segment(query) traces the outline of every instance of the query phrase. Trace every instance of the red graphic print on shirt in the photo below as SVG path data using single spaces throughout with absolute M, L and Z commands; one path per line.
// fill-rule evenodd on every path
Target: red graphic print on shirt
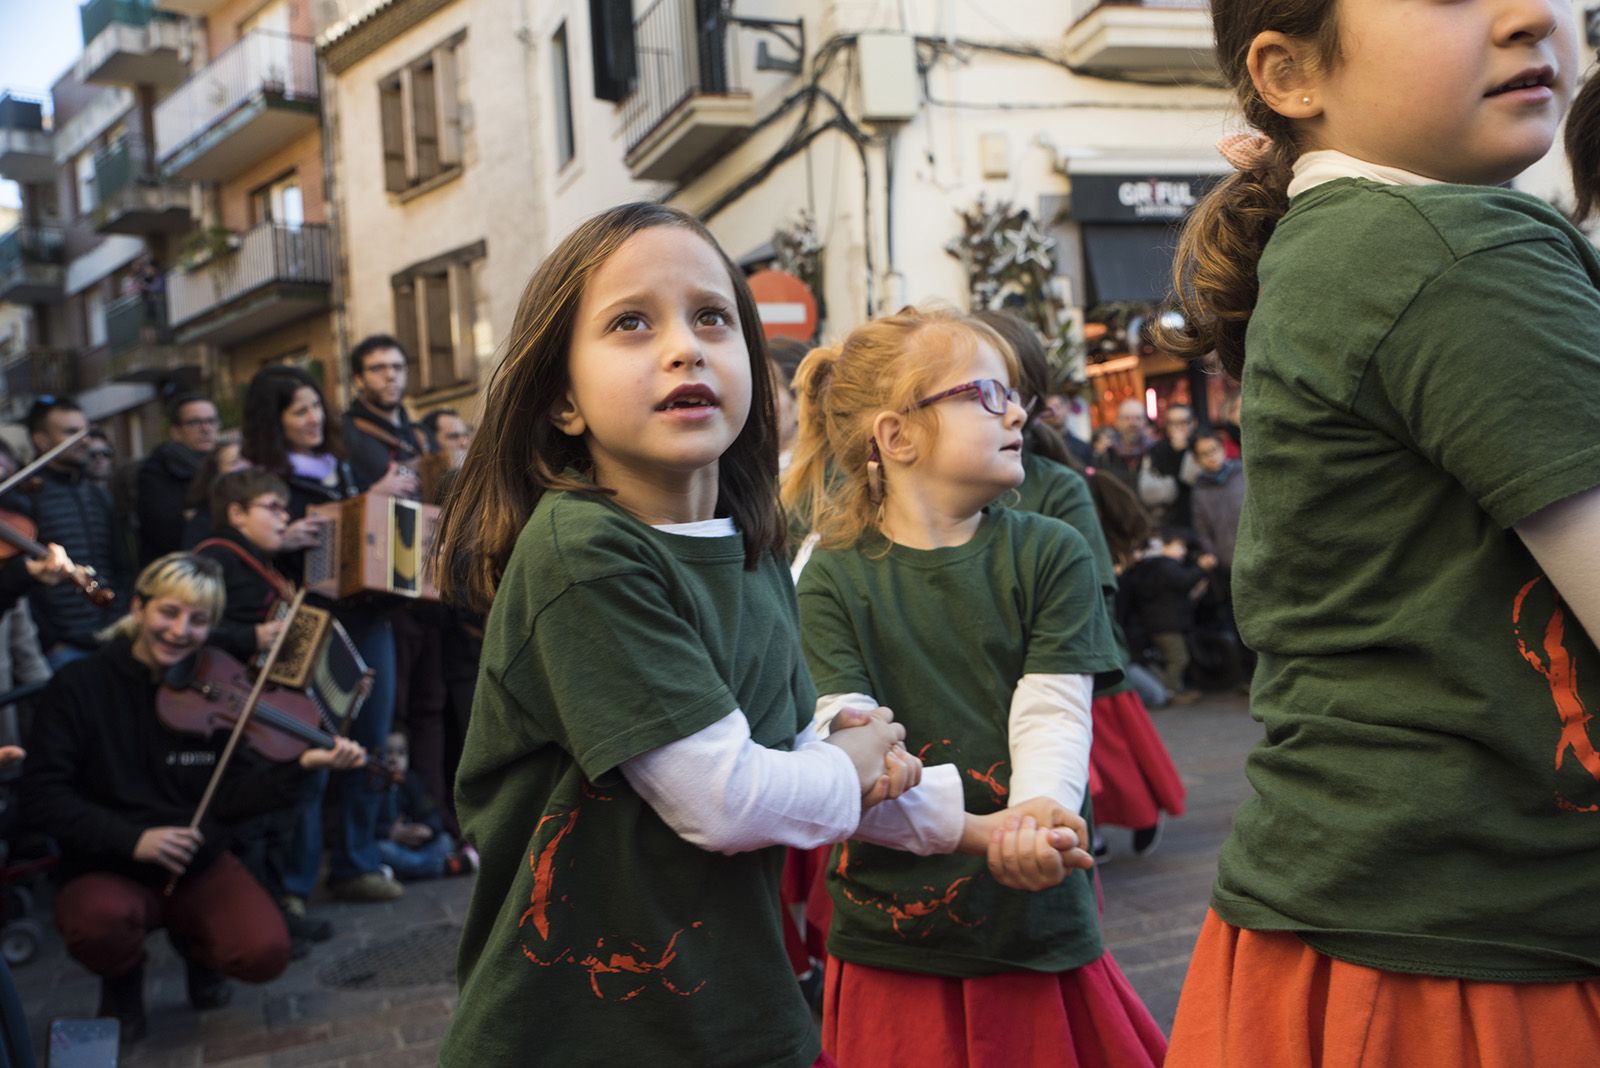
M 847 841 L 840 846 L 840 859 L 834 873 L 840 878 L 842 894 L 853 905 L 875 909 L 888 915 L 896 933 L 903 937 L 911 935 L 924 939 L 931 934 L 939 919 L 944 918 L 956 926 L 973 927 L 983 924 L 981 918 L 967 919 L 957 914 L 956 903 L 963 887 L 972 881 L 972 876 L 961 876 L 942 890 L 932 886 L 922 887 L 927 896 L 907 901 L 898 894 L 878 895 L 865 892 L 851 883 L 849 871 L 851 843 Z
M 531 927 L 541 945 L 537 950 L 524 942 L 521 949 L 528 961 L 541 967 L 574 966 L 586 972 L 593 995 L 602 1001 L 625 1002 L 640 996 L 654 984 L 672 994 L 687 998 L 706 986 L 704 978 L 695 984 L 668 973 L 678 956 L 678 943 L 686 932 L 703 928 L 701 920 L 673 932 L 659 949 L 630 938 L 603 935 L 590 938 L 573 938 L 563 932 L 580 921 L 565 895 L 556 895 L 561 845 L 578 826 L 582 805 L 570 812 L 544 816 L 536 827 L 535 844 L 528 859 L 534 877 L 529 906 L 519 919 L 518 928 Z M 558 926 L 552 922 L 552 909 L 559 909 L 568 914 L 568 921 Z M 589 800 L 600 803 L 611 799 L 597 794 L 585 784 L 584 792 Z M 593 946 L 578 948 L 589 941 Z
M 1523 633 L 1523 617 L 1530 594 L 1547 580 L 1541 575 L 1524 585 L 1514 600 L 1512 617 L 1519 651 L 1523 657 L 1548 683 L 1562 725 L 1554 758 L 1555 770 L 1561 770 L 1569 753 L 1596 781 L 1600 781 L 1600 755 L 1589 732 L 1589 725 L 1594 717 L 1586 708 L 1578 689 L 1577 666 L 1566 644 L 1567 615 L 1558 593 L 1550 590 L 1553 606 L 1537 649 L 1531 648 Z M 1557 793 L 1556 806 L 1566 811 L 1600 813 L 1600 804 L 1579 806 Z

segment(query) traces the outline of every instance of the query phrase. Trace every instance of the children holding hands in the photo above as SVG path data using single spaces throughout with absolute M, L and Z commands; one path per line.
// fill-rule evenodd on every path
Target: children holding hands
M 436 573 L 444 594 L 489 610 L 478 693 L 457 781 L 458 815 L 482 860 L 458 959 L 462 994 L 441 1051 L 443 1065 L 523 1063 L 538 1049 L 582 1050 L 588 1062 L 622 1061 L 647 1048 L 655 1065 L 799 1065 L 828 1062 L 786 961 L 778 916 L 782 846 L 808 848 L 854 836 L 888 847 L 992 854 L 998 877 L 1040 886 L 1080 863 L 1081 823 L 1043 804 L 1030 822 L 995 810 L 964 817 L 956 790 L 929 791 L 920 760 L 904 751 L 905 728 L 875 702 L 837 711 L 825 740 L 812 722 L 817 696 L 801 653 L 795 594 L 783 554 L 787 526 L 777 499 L 774 389 L 755 305 L 741 274 L 693 217 L 658 204 L 628 204 L 580 225 L 538 269 L 523 296 L 507 352 L 488 389 L 483 422 L 439 523 Z
M 910 308 L 856 329 L 839 346 L 814 349 L 797 372 L 801 434 L 784 487 L 786 501 L 806 502 L 819 542 L 798 580 L 802 643 L 826 710 L 882 701 L 893 706 L 913 752 L 928 763 L 921 786 L 895 805 L 894 816 L 917 813 L 918 837 L 909 852 L 883 848 L 859 832 L 835 851 L 828 883 L 834 906 L 824 1001 L 824 1048 L 842 1064 L 1156 1065 L 1165 1040 L 1101 943 L 1087 853 L 1038 850 L 1039 841 L 1066 827 L 1085 845 L 1092 692 L 1096 676 L 1116 678 L 1121 667 L 1092 554 L 1082 535 L 1058 519 L 999 508 L 992 503 L 1024 480 L 1016 358 L 995 330 L 974 319 Z M 987 866 L 964 854 L 986 824 L 961 810 L 1002 818 L 1010 830 L 993 842 Z M 881 1021 L 916 1017 L 915 1029 L 886 1028 Z

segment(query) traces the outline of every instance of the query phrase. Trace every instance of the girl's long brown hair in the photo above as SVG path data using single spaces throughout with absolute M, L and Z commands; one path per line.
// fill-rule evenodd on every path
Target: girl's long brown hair
M 520 533 L 543 494 L 550 490 L 609 493 L 586 479 L 593 468 L 582 438 L 567 436 L 550 419 L 569 387 L 568 356 L 579 302 L 591 277 L 632 235 L 657 226 L 676 226 L 700 237 L 714 248 L 729 272 L 739 323 L 751 361 L 752 403 L 747 422 L 720 460 L 718 514 L 730 516 L 744 536 L 747 564 L 752 569 L 767 552 L 782 552 L 787 531 L 777 497 L 777 433 L 772 379 L 758 312 L 744 277 L 697 218 L 655 202 L 619 205 L 583 223 L 554 249 L 534 273 L 521 298 L 504 355 L 488 386 L 481 424 L 441 512 L 433 558 L 434 576 L 444 598 L 486 612 Z
M 1600 69 L 1593 69 L 1575 98 L 1566 120 L 1564 147 L 1570 163 L 1576 196 L 1575 222 L 1585 222 L 1600 206 Z
M 1228 373 L 1238 379 L 1244 364 L 1244 334 L 1259 293 L 1257 270 L 1262 251 L 1288 206 L 1287 190 L 1299 151 L 1292 122 L 1273 110 L 1256 90 L 1247 67 L 1250 48 L 1257 35 L 1270 30 L 1316 42 L 1319 62 L 1330 66 L 1337 60 L 1336 0 L 1212 0 L 1217 59 L 1223 75 L 1235 91 L 1248 124 L 1274 140 L 1272 159 L 1260 168 L 1227 176 L 1198 204 L 1183 227 L 1174 262 L 1173 277 L 1176 304 L 1185 322 L 1179 328 L 1158 324 L 1152 332 L 1159 346 L 1177 355 L 1195 360 L 1214 350 Z

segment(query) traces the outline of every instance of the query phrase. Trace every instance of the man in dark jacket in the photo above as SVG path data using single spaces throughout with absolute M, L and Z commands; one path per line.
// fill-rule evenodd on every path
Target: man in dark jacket
M 397 339 L 386 335 L 372 335 L 356 345 L 351 354 L 352 392 L 354 399 L 342 418 L 342 429 L 350 466 L 363 492 L 395 467 L 412 473 L 410 496 L 415 497 L 421 483 L 415 476 L 421 456 L 434 450 L 424 431 L 412 421 L 403 404 L 407 385 L 407 358 Z
M 39 472 L 41 485 L 36 494 L 12 493 L 2 506 L 30 517 L 38 528 L 37 541 L 60 544 L 74 563 L 91 567 L 118 596 L 112 605 L 100 608 L 81 596 L 71 584 L 32 588 L 29 597 L 42 648 L 53 669 L 96 649 L 98 632 L 120 618 L 127 604 L 131 571 L 117 537 L 111 497 L 104 489 L 85 478 L 87 440 L 81 440 Z M 42 454 L 88 426 L 84 413 L 72 398 L 50 396 L 36 400 L 25 420 L 35 449 Z
M 189 393 L 177 396 L 168 407 L 169 440 L 158 445 L 140 466 L 137 481 L 137 507 L 141 565 L 182 547 L 182 535 L 186 519 L 184 511 L 187 492 L 200 468 L 216 445 L 221 426 L 217 408 L 211 400 L 198 394 Z

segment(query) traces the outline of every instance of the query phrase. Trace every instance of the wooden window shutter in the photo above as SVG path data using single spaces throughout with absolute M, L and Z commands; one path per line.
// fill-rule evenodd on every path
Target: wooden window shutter
M 632 93 L 637 77 L 637 58 L 631 0 L 589 0 L 591 43 L 592 47 L 594 94 L 596 98 L 616 102 L 623 100 Z
M 420 301 L 424 322 L 425 375 L 428 387 L 433 390 L 456 382 L 455 368 L 454 321 L 448 272 L 422 274 L 418 279 L 421 290 Z
M 438 141 L 438 156 L 441 167 L 450 167 L 460 164 L 462 159 L 459 89 L 459 51 L 463 42 L 458 42 L 435 49 L 433 53 L 435 80 Z
M 421 382 L 419 352 L 418 306 L 415 279 L 409 275 L 393 281 L 395 334 L 407 356 L 409 374 Z
M 399 78 L 390 78 L 379 84 L 380 119 L 382 135 L 385 189 L 391 192 L 398 192 L 408 188 L 408 179 L 403 96 Z
M 440 169 L 436 83 L 436 72 L 431 58 L 411 67 L 413 136 L 415 148 L 415 176 L 417 181 L 424 181 L 437 175 Z

